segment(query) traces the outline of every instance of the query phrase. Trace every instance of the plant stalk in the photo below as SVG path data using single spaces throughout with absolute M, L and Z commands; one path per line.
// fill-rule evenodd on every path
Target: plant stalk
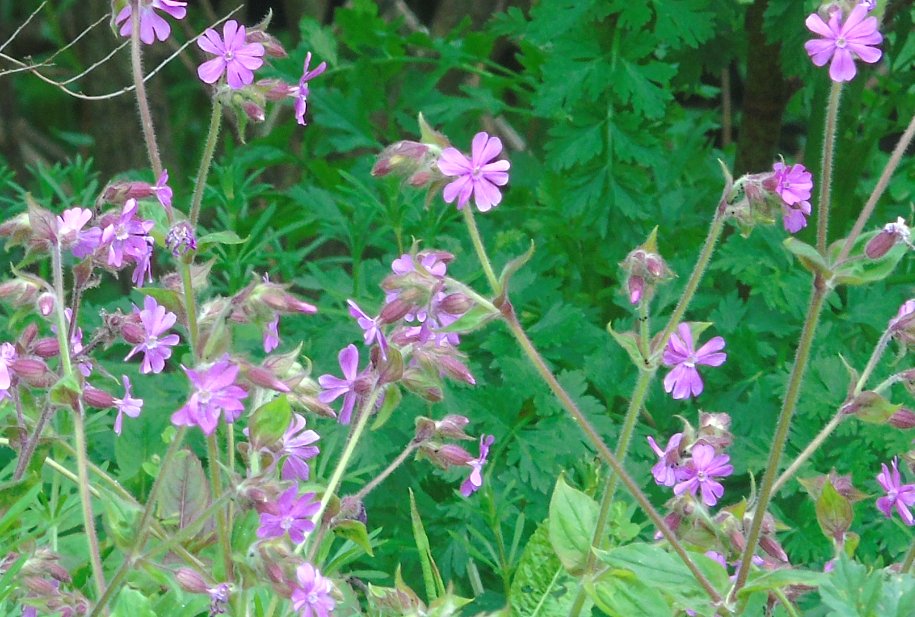
M 215 431 L 207 437 L 207 448 L 208 458 L 207 463 L 210 479 L 212 499 L 214 503 L 221 502 L 222 491 L 220 474 L 219 455 L 216 433 Z M 225 580 L 231 583 L 234 579 L 234 571 L 232 559 L 230 540 L 228 530 L 227 511 L 218 512 L 216 517 L 217 535 L 218 542 L 221 548 L 223 563 L 225 570 Z
M 829 98 L 825 126 L 822 153 L 822 164 L 817 211 L 818 222 L 817 229 L 817 250 L 821 255 L 826 256 L 828 235 L 829 213 L 831 201 L 831 187 L 839 107 L 843 82 L 832 82 Z
M 906 574 L 910 572 L 915 561 L 915 541 L 914 539 L 906 554 L 901 567 L 901 573 Z
M 152 116 L 149 106 L 143 74 L 140 41 L 139 37 L 140 27 L 139 0 L 130 0 L 131 8 L 131 63 L 141 126 L 151 166 L 156 180 L 162 174 L 163 168 L 159 153 Z
M 492 264 L 488 257 L 477 226 L 475 220 L 473 212 L 472 205 L 468 203 L 462 210 L 471 240 L 487 279 L 492 290 L 495 296 L 499 296 L 503 291 L 500 283 L 494 272 Z
M 212 111 L 207 139 L 198 170 L 189 218 L 191 226 L 196 229 L 208 175 L 218 140 L 222 116 L 222 103 L 214 97 Z
M 354 496 L 354 500 L 362 501 L 401 465 L 405 462 L 407 458 L 419 448 L 420 444 L 412 440 L 405 449 L 377 476 L 359 490 Z

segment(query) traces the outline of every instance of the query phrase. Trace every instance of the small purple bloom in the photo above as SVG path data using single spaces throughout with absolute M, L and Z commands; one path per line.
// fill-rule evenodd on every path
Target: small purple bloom
M 807 218 L 811 212 L 811 204 L 805 200 L 794 205 L 789 205 L 782 203 L 783 217 L 783 225 L 786 230 L 791 233 L 795 233 L 807 226 Z
M 381 328 L 380 316 L 374 318 L 370 317 L 352 300 L 347 300 L 350 315 L 357 320 L 358 325 L 363 329 L 364 341 L 366 345 L 371 345 L 377 341 L 383 358 L 387 359 L 388 342 Z
M 175 313 L 169 312 L 151 296 L 145 296 L 144 301 L 144 309 L 140 310 L 135 307 L 134 312 L 138 313 L 146 336 L 145 340 L 135 346 L 124 360 L 128 360 L 140 351 L 144 352 L 144 356 L 141 366 L 141 374 L 160 373 L 164 368 L 165 360 L 171 357 L 172 351 L 170 347 L 179 343 L 179 337 L 175 334 L 162 335 L 174 325 L 177 318 Z
M 245 27 L 234 20 L 229 20 L 224 25 L 222 38 L 214 29 L 207 29 L 197 41 L 199 47 L 206 52 L 217 56 L 200 65 L 197 72 L 201 80 L 208 84 L 212 84 L 218 81 L 225 72 L 227 76 L 227 82 L 232 89 L 239 89 L 253 82 L 254 71 L 263 65 L 264 47 L 259 43 L 247 43 Z
M 672 333 L 663 355 L 663 364 L 675 367 L 667 375 L 664 380 L 664 387 L 666 392 L 671 393 L 673 398 L 677 400 L 699 395 L 703 390 L 703 383 L 695 365 L 720 366 L 726 359 L 726 354 L 720 351 L 726 346 L 723 337 L 715 337 L 710 340 L 697 351 L 695 349 L 689 324 L 681 323 L 678 327 L 678 333 Z
M 812 175 L 803 165 L 799 164 L 788 166 L 781 162 L 776 162 L 773 166 L 776 184 L 775 190 L 786 204 L 790 206 L 810 199 L 813 186 Z
M 131 198 L 126 201 L 120 217 L 116 222 L 108 225 L 102 232 L 102 243 L 109 246 L 108 265 L 118 268 L 122 266 L 126 258 L 138 263 L 148 259 L 152 240 L 148 234 L 155 224 L 150 220 L 140 220 L 136 218 L 138 207 L 136 199 Z
M 326 62 L 322 62 L 312 70 L 308 70 L 312 56 L 311 52 L 307 52 L 304 62 L 303 73 L 297 87 L 293 89 L 293 96 L 295 96 L 295 116 L 298 124 L 302 125 L 306 125 L 305 117 L 307 106 L 307 98 L 309 95 L 309 90 L 308 81 L 324 73 L 327 67 Z
M 297 568 L 296 572 L 297 584 L 293 589 L 291 596 L 294 610 L 299 611 L 300 617 L 328 617 L 333 613 L 336 603 L 332 595 L 332 585 L 329 579 L 322 576 L 318 570 L 308 563 L 304 563 Z
M 729 455 L 716 455 L 714 447 L 700 443 L 692 447 L 692 457 L 683 468 L 682 480 L 674 486 L 674 493 L 679 496 L 688 491 L 694 495 L 701 490 L 702 500 L 708 506 L 714 506 L 723 494 L 725 488 L 713 478 L 729 476 L 733 471 L 733 466 L 729 464 Z
M 278 347 L 280 342 L 278 328 L 280 316 L 278 312 L 274 314 L 274 319 L 268 323 L 263 334 L 263 348 L 266 353 L 270 353 Z
M 186 2 L 177 0 L 139 0 L 140 22 L 139 39 L 148 45 L 153 44 L 155 40 L 165 41 L 170 34 L 171 29 L 167 21 L 155 12 L 156 8 L 176 19 L 183 19 L 186 14 Z M 115 24 L 121 24 L 120 35 L 127 37 L 131 36 L 132 28 L 132 7 L 129 1 L 126 6 L 120 11 L 115 20 Z
M 647 438 L 652 449 L 659 458 L 659 462 L 652 467 L 652 474 L 657 484 L 672 487 L 682 478 L 682 468 L 680 464 L 681 459 L 680 452 L 680 448 L 683 437 L 683 433 L 675 433 L 669 440 L 665 449 L 662 451 L 653 438 L 649 435 Z
M 173 191 L 168 185 L 169 178 L 167 169 L 163 169 L 162 173 L 157 179 L 156 183 L 151 189 L 159 202 L 167 212 L 172 213 L 172 207 Z
M 413 260 L 411 254 L 403 254 L 392 262 L 392 270 L 395 274 L 402 275 L 413 271 L 414 269 Z
M 304 417 L 295 413 L 289 426 L 282 438 L 282 450 L 281 454 L 287 456 L 282 468 L 282 479 L 287 480 L 297 480 L 305 481 L 309 480 L 310 470 L 307 460 L 313 458 L 319 454 L 319 447 L 312 445 L 320 439 L 319 435 L 314 431 L 305 429 L 306 421 Z
M 876 63 L 881 57 L 882 51 L 873 46 L 881 44 L 883 38 L 878 29 L 877 18 L 867 16 L 868 8 L 862 4 L 857 4 L 843 23 L 841 17 L 841 10 L 834 10 L 830 16 L 828 24 L 816 13 L 809 15 L 805 22 L 807 29 L 823 38 L 805 42 L 805 48 L 815 66 L 823 66 L 831 60 L 829 75 L 834 82 L 846 82 L 854 78 L 857 72 L 854 60 L 856 57 L 866 63 Z
M 117 435 L 121 435 L 123 416 L 126 415 L 133 418 L 138 417 L 141 412 L 144 400 L 132 397 L 132 390 L 130 381 L 127 376 L 122 376 L 122 383 L 125 389 L 124 397 L 120 399 L 114 399 L 115 406 L 118 412 L 114 425 L 114 431 Z
M 216 427 L 220 412 L 224 413 L 226 422 L 230 423 L 237 419 L 244 408 L 242 400 L 247 397 L 247 392 L 235 383 L 239 370 L 238 366 L 230 362 L 226 355 L 205 370 L 194 370 L 182 367 L 195 389 L 186 404 L 171 416 L 171 422 L 177 426 L 199 426 L 206 435 L 211 435 Z
M 339 352 L 338 359 L 344 378 L 342 379 L 332 375 L 326 374 L 319 377 L 318 381 L 323 390 L 318 397 L 321 402 L 327 404 L 342 396 L 344 397 L 338 420 L 342 424 L 349 424 L 357 396 L 355 387 L 358 376 L 359 353 L 356 347 L 351 344 Z
M 98 226 L 83 230 L 84 226 L 91 220 L 93 214 L 91 210 L 77 207 L 66 210 L 56 218 L 57 227 L 56 232 L 58 241 L 61 247 L 70 248 L 74 256 L 81 259 L 92 253 L 100 246 L 102 233 Z
M 272 508 L 273 512 L 264 511 L 260 515 L 260 526 L 255 534 L 259 539 L 281 537 L 288 534 L 291 540 L 297 544 L 303 541 L 306 533 L 313 531 L 315 526 L 310 519 L 320 508 L 320 503 L 315 499 L 315 493 L 306 493 L 298 498 L 297 492 L 298 488 L 295 484 L 282 494 Z
M 166 246 L 171 252 L 173 256 L 177 257 L 186 253 L 197 250 L 197 240 L 193 229 L 188 221 L 179 221 L 170 228 L 166 236 Z
M 439 169 L 444 175 L 458 178 L 444 187 L 443 196 L 446 204 L 458 199 L 457 209 L 462 209 L 473 194 L 478 211 L 485 212 L 501 203 L 502 195 L 497 187 L 506 185 L 510 177 L 507 172 L 511 166 L 508 160 L 493 161 L 502 151 L 502 142 L 498 137 L 490 137 L 486 132 L 480 132 L 473 137 L 471 157 L 467 157 L 452 146 L 444 149 L 437 163 Z
M 467 463 L 472 469 L 470 474 L 460 487 L 460 492 L 464 497 L 468 497 L 479 489 L 483 484 L 482 470 L 487 460 L 489 450 L 494 441 L 494 435 L 483 435 L 480 439 L 480 454 L 478 458 L 474 459 Z
M 229 583 L 220 583 L 215 586 L 207 589 L 210 599 L 210 617 L 225 614 L 230 597 L 231 587 Z
M 891 518 L 894 507 L 906 525 L 911 526 L 915 525 L 915 518 L 909 508 L 915 505 L 915 484 L 902 484 L 897 459 L 893 458 L 891 472 L 885 464 L 881 464 L 882 470 L 876 479 L 887 494 L 886 496 L 878 498 L 876 504 L 878 508 L 886 517 Z

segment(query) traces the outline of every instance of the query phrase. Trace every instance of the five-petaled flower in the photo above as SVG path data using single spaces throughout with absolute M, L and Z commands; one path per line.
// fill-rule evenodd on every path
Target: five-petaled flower
M 667 374 L 664 380 L 664 387 L 666 392 L 671 393 L 674 399 L 683 399 L 699 395 L 703 390 L 703 383 L 695 365 L 720 366 L 726 359 L 727 355 L 720 351 L 726 346 L 723 338 L 719 336 L 713 338 L 697 350 L 695 350 L 690 326 L 685 322 L 678 325 L 678 332 L 672 334 L 662 357 L 664 365 L 675 367 Z
M 795 233 L 807 225 L 806 217 L 811 213 L 811 205 L 809 201 L 813 185 L 811 174 L 802 164 L 786 165 L 782 162 L 776 162 L 773 167 L 775 186 L 775 191 L 782 200 L 783 218 L 783 225 L 788 232 Z
M 315 493 L 305 493 L 299 498 L 297 485 L 293 485 L 280 496 L 275 503 L 266 505 L 267 509 L 260 514 L 260 525 L 256 533 L 258 538 L 270 538 L 281 537 L 287 534 L 293 542 L 300 543 L 304 540 L 305 534 L 314 530 L 315 525 L 310 519 L 320 508 L 320 503 L 314 499 Z
M 854 78 L 857 71 L 854 61 L 855 57 L 867 63 L 876 63 L 881 57 L 882 51 L 873 46 L 881 44 L 883 38 L 878 29 L 878 22 L 875 17 L 867 16 L 868 8 L 862 4 L 857 4 L 843 22 L 840 8 L 833 8 L 828 23 L 815 13 L 808 16 L 805 23 L 808 29 L 823 38 L 805 42 L 805 48 L 815 66 L 823 66 L 831 60 L 829 72 L 830 78 L 836 82 L 846 82 Z
M 472 469 L 470 474 L 460 487 L 460 492 L 464 497 L 468 497 L 479 489 L 483 484 L 482 470 L 487 460 L 488 456 L 489 450 L 494 441 L 494 435 L 483 435 L 480 439 L 480 453 L 478 458 L 472 460 L 467 463 Z
M 683 437 L 683 433 L 675 433 L 669 440 L 665 449 L 661 450 L 651 435 L 647 437 L 650 446 L 660 460 L 651 469 L 654 478 L 657 484 L 672 487 L 682 478 L 682 471 L 680 449 Z
M 310 473 L 309 465 L 306 461 L 318 455 L 319 447 L 312 445 L 320 439 L 319 435 L 313 430 L 306 430 L 306 421 L 304 417 L 294 412 L 290 425 L 282 437 L 282 449 L 281 454 L 286 456 L 281 473 L 283 480 L 295 480 L 308 481 Z
M 309 70 L 309 66 L 311 61 L 311 52 L 307 52 L 304 62 L 303 70 L 303 74 L 300 79 L 297 87 L 292 88 L 292 94 L 295 98 L 294 106 L 297 123 L 304 126 L 306 122 L 305 118 L 307 106 L 307 98 L 309 95 L 309 89 L 308 82 L 312 79 L 324 73 L 327 67 L 326 62 L 321 62 L 318 66 L 313 69 Z
M 220 412 L 224 412 L 226 423 L 234 422 L 240 415 L 244 408 L 242 401 L 249 394 L 234 382 L 240 370 L 226 355 L 208 368 L 201 370 L 195 370 L 182 367 L 195 389 L 184 406 L 171 416 L 171 422 L 177 426 L 199 426 L 206 435 L 211 435 L 216 428 Z
M 84 258 L 93 252 L 100 246 L 102 233 L 100 228 L 94 227 L 84 230 L 83 228 L 92 219 L 92 210 L 76 207 L 65 210 L 61 215 L 56 216 L 56 234 L 58 242 L 62 248 L 70 248 L 74 256 L 78 258 Z
M 141 366 L 141 373 L 160 373 L 164 368 L 165 362 L 172 354 L 170 347 L 179 343 L 179 337 L 175 334 L 162 335 L 174 325 L 177 318 L 175 313 L 169 312 L 151 296 L 145 296 L 144 301 L 144 309 L 140 310 L 135 307 L 135 311 L 139 316 L 144 329 L 145 339 L 138 344 L 130 351 L 125 360 L 129 359 L 139 352 L 144 352 L 144 356 Z
M 341 424 L 349 424 L 357 396 L 356 387 L 356 382 L 359 376 L 358 372 L 359 356 L 358 350 L 354 345 L 350 344 L 339 352 L 338 358 L 340 367 L 344 377 L 343 379 L 329 374 L 322 375 L 317 379 L 323 390 L 318 397 L 321 402 L 326 404 L 332 402 L 341 396 L 344 396 L 343 402 L 338 419 Z
M 443 196 L 446 203 L 451 203 L 457 198 L 457 208 L 462 209 L 473 195 L 478 211 L 485 212 L 501 203 L 502 195 L 498 187 L 507 184 L 509 177 L 508 172 L 511 164 L 505 159 L 492 162 L 502 151 L 502 141 L 497 137 L 491 137 L 485 131 L 476 134 L 472 141 L 471 157 L 466 156 L 455 148 L 449 147 L 443 150 L 437 163 L 439 170 L 446 176 L 457 178 L 444 187 Z
M 263 333 L 263 348 L 266 353 L 270 353 L 278 347 L 280 342 L 278 328 L 280 317 L 279 313 L 275 313 L 273 319 L 265 325 L 266 327 Z
M 730 476 L 733 471 L 733 466 L 729 464 L 729 456 L 725 454 L 716 455 L 715 450 L 712 446 L 703 443 L 699 443 L 693 446 L 691 453 L 692 457 L 682 469 L 682 480 L 675 485 L 674 490 L 675 495 L 679 496 L 688 491 L 694 495 L 700 491 L 704 503 L 708 506 L 714 506 L 723 494 L 725 488 L 713 478 Z
M 333 613 L 336 603 L 332 595 L 332 585 L 330 580 L 321 575 L 318 570 L 308 563 L 297 566 L 296 575 L 297 583 L 293 588 L 291 596 L 294 610 L 299 611 L 300 617 L 328 617 Z
M 156 8 L 176 19 L 185 18 L 187 2 L 176 0 L 139 0 L 139 37 L 142 42 L 148 45 L 153 44 L 155 40 L 165 41 L 171 33 L 171 27 L 165 19 L 155 12 Z M 118 14 L 115 20 L 115 24 L 121 24 L 120 35 L 127 37 L 131 36 L 132 28 L 132 3 L 128 1 L 126 5 Z
M 877 499 L 876 504 L 879 510 L 887 517 L 891 517 L 894 508 L 907 526 L 915 526 L 915 518 L 909 508 L 915 505 L 915 484 L 902 484 L 897 460 L 895 457 L 892 462 L 892 472 L 888 469 L 885 463 L 881 465 L 882 470 L 876 479 L 887 494 Z
M 200 48 L 216 57 L 201 64 L 198 68 L 198 75 L 204 83 L 212 84 L 218 81 L 225 72 L 228 84 L 233 89 L 238 89 L 253 82 L 253 71 L 263 66 L 264 46 L 259 43 L 247 43 L 245 27 L 234 20 L 229 20 L 224 25 L 222 38 L 214 29 L 206 29 L 197 42 Z
M 141 412 L 143 404 L 143 399 L 133 398 L 130 380 L 127 376 L 122 376 L 122 383 L 125 389 L 124 397 L 120 399 L 114 399 L 114 404 L 117 410 L 117 414 L 114 425 L 114 431 L 117 435 L 121 434 L 123 418 L 124 415 L 134 418 L 138 417 Z

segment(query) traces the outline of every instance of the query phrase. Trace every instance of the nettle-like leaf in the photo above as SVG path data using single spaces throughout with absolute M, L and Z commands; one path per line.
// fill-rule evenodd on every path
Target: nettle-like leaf
M 549 520 L 541 523 L 529 539 L 515 571 L 510 590 L 509 599 L 512 617 L 566 617 L 576 597 L 578 586 L 577 581 L 565 569 L 553 550 L 549 537 Z M 588 614 L 588 607 L 585 607 L 582 614 Z

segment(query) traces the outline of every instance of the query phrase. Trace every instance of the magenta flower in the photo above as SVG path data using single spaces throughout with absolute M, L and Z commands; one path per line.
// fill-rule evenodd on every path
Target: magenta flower
M 156 184 L 151 187 L 151 189 L 159 202 L 167 212 L 171 213 L 172 209 L 173 190 L 168 185 L 169 178 L 167 169 L 163 169 L 162 173 L 157 179 Z
M 804 47 L 816 66 L 823 66 L 831 60 L 829 73 L 832 80 L 836 82 L 850 81 L 856 74 L 855 57 L 867 63 L 876 63 L 881 57 L 882 51 L 872 46 L 881 44 L 883 38 L 878 29 L 878 22 L 876 18 L 867 16 L 868 10 L 866 6 L 860 4 L 855 6 L 843 24 L 840 9 L 834 9 L 827 25 L 817 13 L 809 15 L 805 22 L 807 29 L 824 38 L 807 41 Z
M 259 539 L 281 537 L 287 534 L 293 542 L 298 544 L 304 540 L 305 534 L 314 530 L 315 525 L 310 519 L 320 508 L 320 503 L 314 499 L 315 493 L 306 493 L 298 498 L 297 491 L 297 486 L 293 485 L 279 497 L 275 504 L 267 504 L 271 511 L 265 511 L 260 513 L 260 525 L 256 533 Z
M 302 76 L 297 87 L 293 89 L 292 93 L 295 98 L 295 116 L 298 124 L 302 125 L 306 125 L 305 117 L 307 106 L 307 98 L 309 95 L 309 90 L 308 81 L 324 73 L 327 67 L 326 62 L 322 62 L 312 70 L 308 70 L 312 56 L 311 52 L 307 52 L 304 63 Z
M 809 202 L 813 185 L 812 176 L 803 165 L 799 164 L 788 166 L 781 162 L 776 162 L 773 167 L 775 186 L 775 192 L 781 197 L 783 212 L 783 225 L 790 233 L 795 233 L 806 226 L 807 222 L 806 217 L 811 213 L 811 206 Z
M 299 611 L 300 617 L 328 617 L 333 613 L 336 603 L 332 595 L 332 585 L 329 579 L 322 576 L 318 570 L 308 563 L 298 566 L 296 571 L 297 585 L 293 587 L 291 598 L 294 610 Z
M 179 343 L 179 337 L 175 334 L 162 335 L 176 323 L 176 315 L 157 303 L 153 296 L 145 296 L 144 301 L 144 309 L 140 310 L 135 307 L 134 311 L 139 314 L 146 338 L 132 349 L 124 360 L 128 360 L 140 351 L 144 352 L 144 356 L 141 366 L 141 374 L 160 373 L 164 368 L 165 362 L 172 354 L 170 347 Z
M 498 137 L 490 137 L 485 131 L 475 134 L 472 143 L 472 154 L 469 158 L 453 147 L 445 148 L 437 163 L 439 170 L 446 176 L 458 178 L 444 187 L 443 197 L 446 204 L 458 199 L 457 209 L 462 209 L 473 195 L 478 211 L 485 212 L 501 203 L 502 196 L 498 186 L 503 186 L 508 183 L 510 163 L 506 160 L 493 161 L 502 151 L 502 142 Z
M 225 72 L 227 76 L 227 82 L 232 89 L 238 89 L 253 82 L 253 71 L 263 66 L 264 46 L 259 43 L 247 43 L 245 27 L 230 19 L 224 25 L 222 39 L 214 29 L 207 29 L 197 41 L 199 47 L 206 52 L 217 56 L 200 65 L 197 72 L 201 80 L 208 84 L 212 84 L 218 81 Z
M 726 354 L 719 352 L 726 346 L 723 337 L 715 337 L 710 340 L 697 351 L 694 348 L 691 330 L 688 324 L 682 322 L 678 327 L 678 332 L 672 334 L 663 355 L 663 364 L 675 367 L 667 375 L 664 380 L 664 387 L 666 392 L 671 393 L 673 398 L 678 400 L 700 395 L 703 390 L 703 383 L 695 365 L 720 366 L 726 359 Z
M 651 448 L 659 458 L 659 462 L 652 467 L 652 474 L 657 484 L 672 487 L 682 478 L 682 468 L 680 464 L 681 459 L 680 452 L 680 448 L 683 437 L 683 433 L 676 433 L 669 440 L 665 449 L 662 451 L 653 438 L 649 435 L 647 438 Z
M 807 218 L 811 212 L 811 204 L 805 200 L 792 206 L 782 203 L 783 217 L 783 225 L 786 230 L 791 233 L 795 233 L 807 226 Z
M 141 412 L 143 404 L 143 399 L 132 398 L 132 390 L 130 381 L 127 376 L 122 376 L 122 383 L 125 389 L 125 394 L 123 398 L 113 400 L 118 413 L 114 425 L 114 431 L 117 435 L 121 435 L 123 416 L 126 415 L 133 418 L 138 417 Z
M 155 39 L 165 41 L 170 34 L 171 29 L 167 21 L 158 14 L 155 9 L 161 10 L 175 19 L 183 19 L 186 14 L 186 2 L 175 0 L 139 0 L 140 22 L 140 28 L 139 39 L 148 45 L 153 44 Z M 126 6 L 120 11 L 115 20 L 115 24 L 121 24 L 120 35 L 127 37 L 131 36 L 132 28 L 132 7 L 129 1 Z
M 11 343 L 5 342 L 0 345 L 0 393 L 8 394 L 8 391 L 11 386 L 11 374 L 10 369 L 12 364 L 18 357 L 15 347 Z M 1 401 L 6 396 L 0 396 Z
M 105 227 L 102 233 L 102 243 L 108 246 L 108 265 L 119 269 L 127 259 L 137 263 L 148 263 L 152 240 L 148 234 L 155 224 L 152 220 L 141 220 L 136 218 L 138 207 L 136 199 L 131 198 L 126 201 L 120 217 L 114 222 Z
M 357 393 L 355 388 L 358 375 L 359 354 L 357 348 L 351 344 L 339 352 L 338 359 L 344 378 L 342 379 L 332 375 L 326 374 L 319 377 L 318 381 L 323 390 L 318 397 L 321 402 L 327 404 L 342 396 L 344 397 L 338 420 L 342 424 L 349 424 L 353 408 L 357 397 Z
M 319 454 L 319 447 L 312 445 L 319 440 L 319 436 L 314 430 L 305 430 L 306 422 L 304 417 L 296 413 L 293 417 L 289 427 L 282 437 L 282 450 L 281 454 L 287 456 L 282 468 L 282 479 L 287 480 L 297 480 L 305 481 L 309 480 L 310 470 L 307 460 L 313 458 Z
M 876 504 L 878 508 L 886 517 L 890 518 L 894 508 L 907 526 L 915 526 L 915 518 L 909 508 L 915 505 L 915 484 L 902 484 L 897 459 L 893 458 L 891 472 L 885 464 L 881 464 L 882 470 L 876 479 L 887 494 L 886 496 L 878 498 Z
M 472 460 L 467 463 L 472 469 L 470 474 L 460 487 L 460 492 L 464 497 L 468 497 L 479 489 L 483 484 L 482 470 L 487 460 L 488 456 L 489 450 L 494 441 L 494 435 L 483 435 L 480 439 L 480 453 L 478 458 Z
M 235 383 L 239 370 L 238 366 L 230 362 L 226 355 L 205 370 L 193 370 L 182 367 L 195 389 L 184 406 L 171 416 L 171 422 L 177 426 L 199 426 L 206 435 L 211 435 L 216 427 L 220 412 L 224 413 L 226 422 L 230 423 L 237 419 L 245 407 L 241 400 L 247 397 L 247 392 Z
M 266 353 L 270 353 L 278 347 L 280 342 L 278 327 L 280 317 L 279 313 L 274 313 L 274 319 L 268 323 L 263 335 L 263 348 Z
M 63 248 L 70 248 L 74 256 L 81 259 L 91 254 L 100 246 L 102 233 L 100 228 L 94 227 L 84 230 L 84 226 L 91 220 L 93 214 L 91 210 L 77 207 L 65 210 L 62 215 L 56 216 L 56 233 L 59 244 Z
M 365 345 L 371 345 L 377 341 L 383 358 L 387 359 L 388 342 L 381 328 L 380 316 L 374 317 L 370 317 L 352 300 L 347 300 L 350 315 L 357 320 L 358 324 L 363 331 L 364 341 Z
M 713 478 L 729 476 L 733 471 L 733 466 L 729 464 L 729 455 L 716 455 L 713 447 L 702 442 L 692 447 L 692 458 L 687 462 L 682 471 L 683 480 L 676 484 L 674 488 L 675 495 L 679 496 L 688 491 L 694 495 L 701 490 L 702 500 L 708 506 L 714 506 L 723 494 L 725 488 Z

